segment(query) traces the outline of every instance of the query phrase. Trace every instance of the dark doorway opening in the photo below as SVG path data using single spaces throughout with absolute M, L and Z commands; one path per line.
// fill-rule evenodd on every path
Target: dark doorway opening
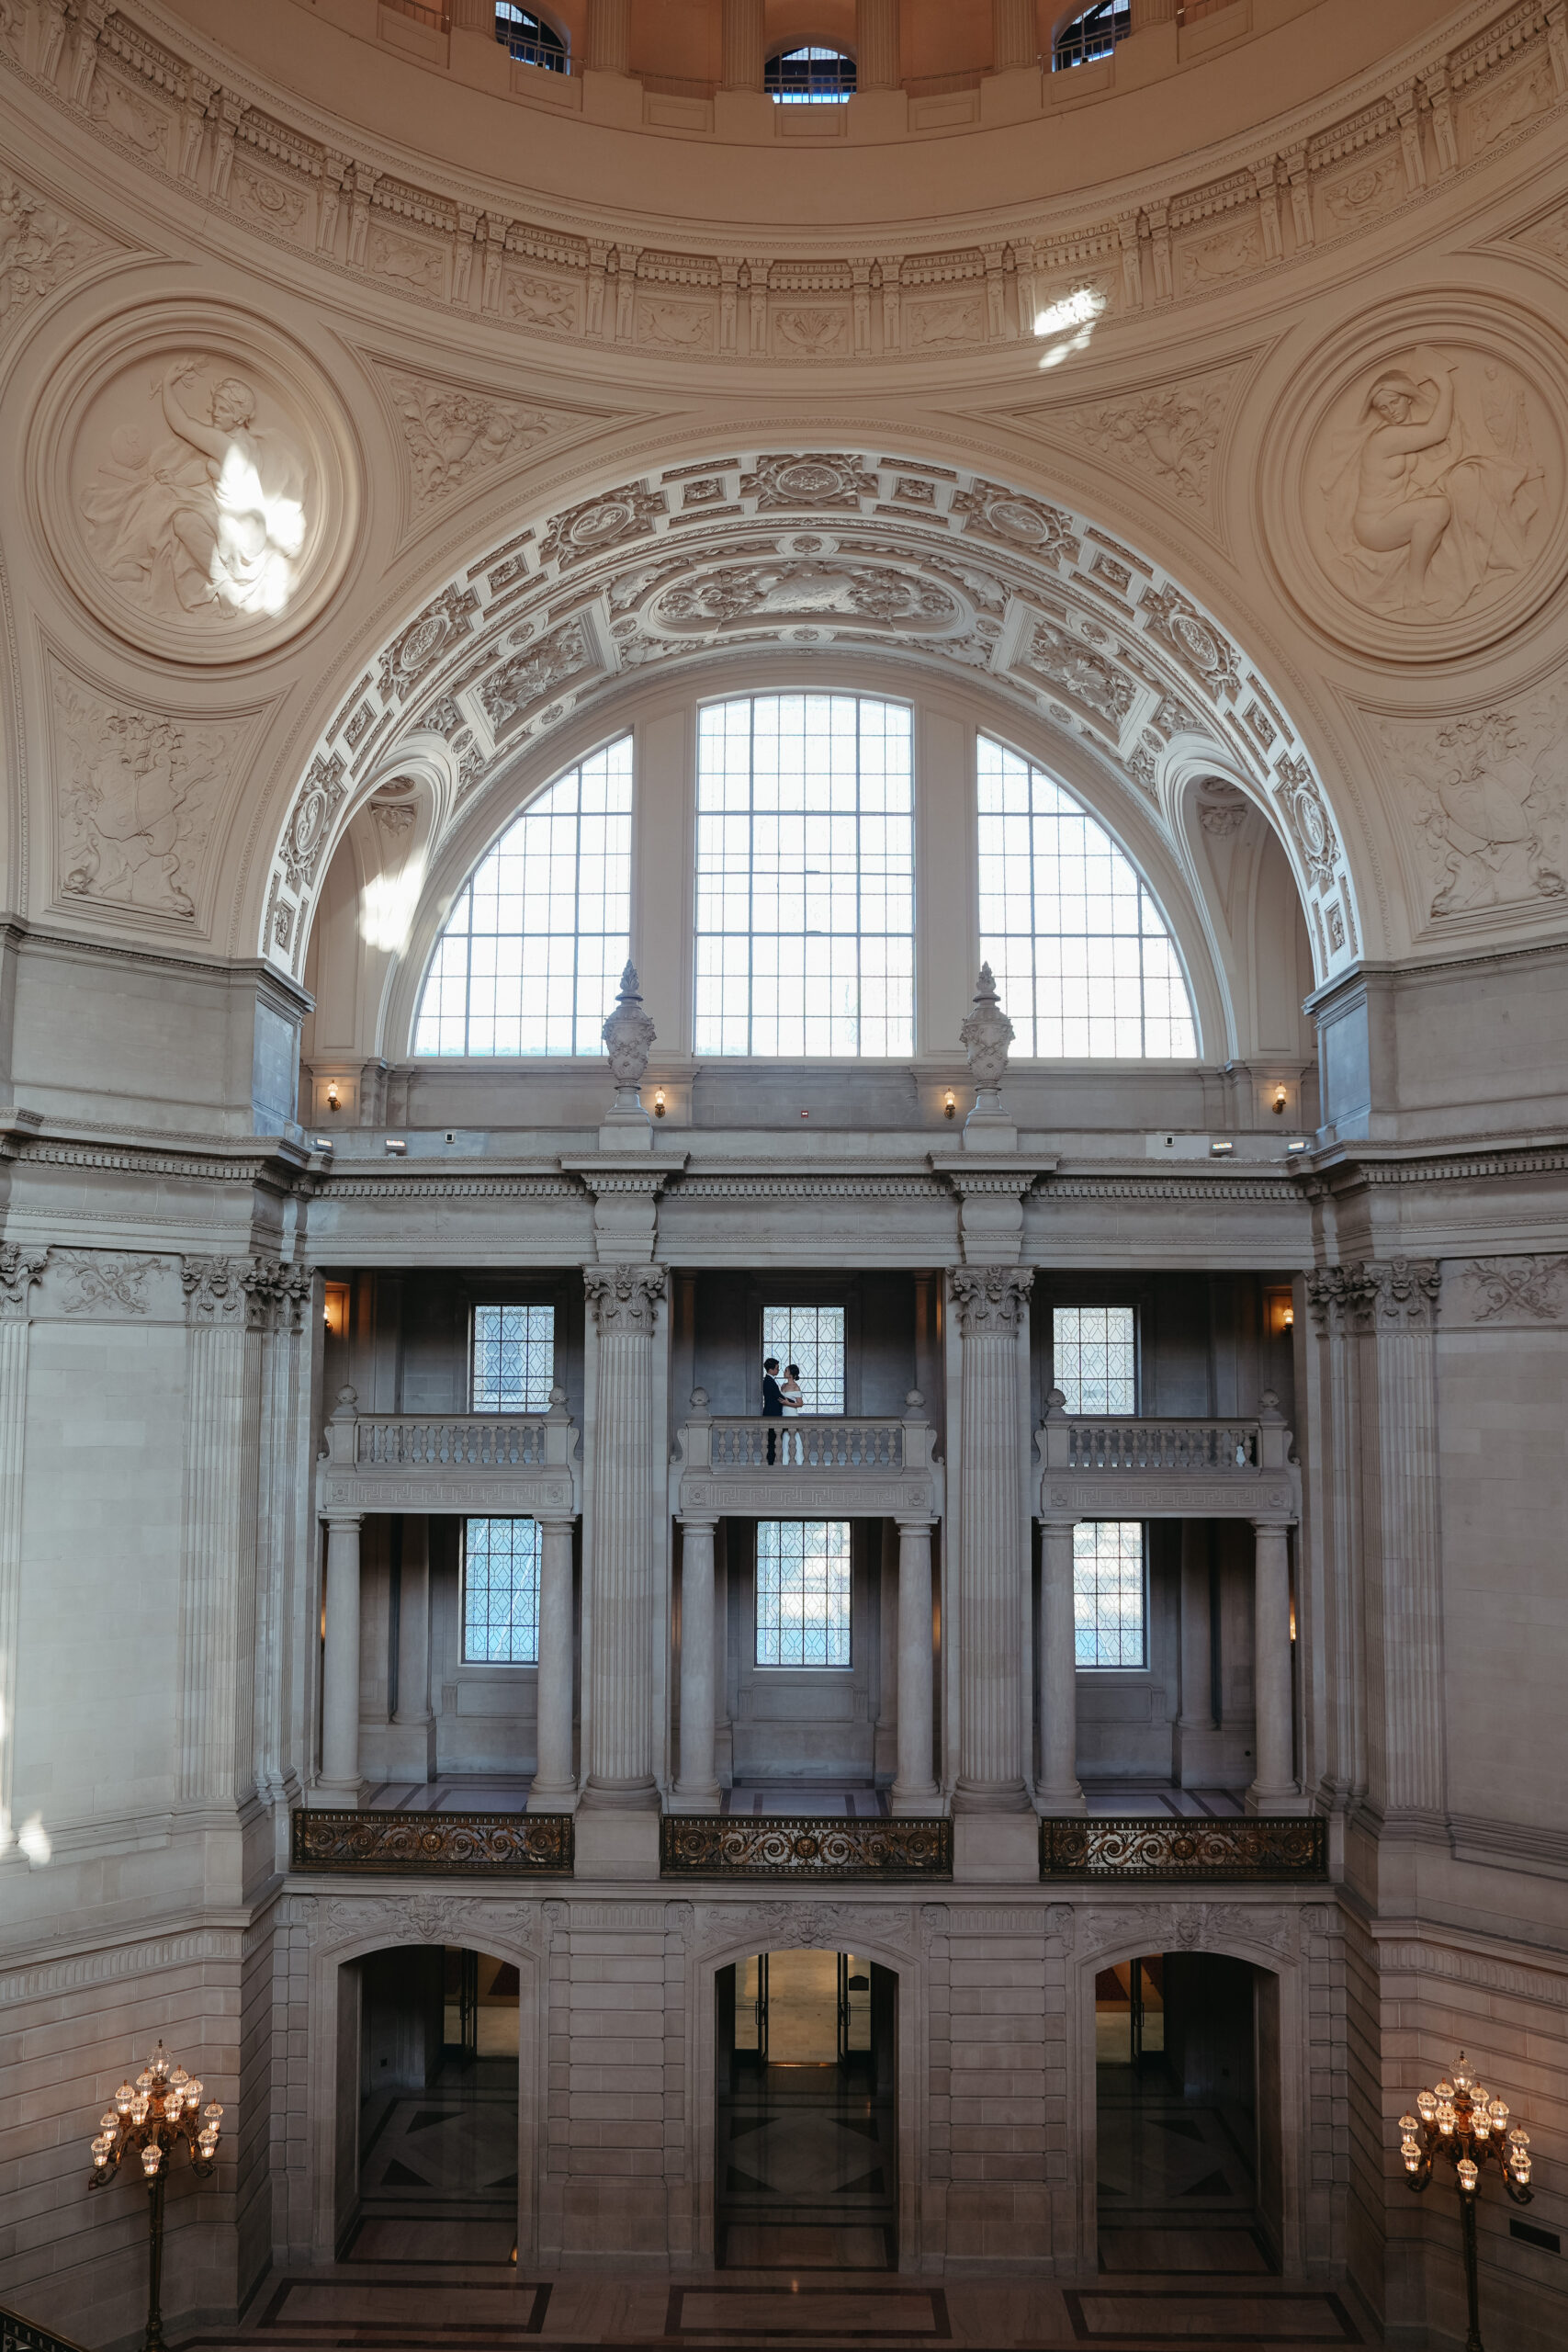
M 1277 2064 L 1269 2028 L 1277 1984 L 1241 1960 L 1221 1955 L 1179 1952 L 1145 1956 L 1099 1971 L 1095 1981 L 1100 2270 L 1127 2276 L 1191 2271 L 1214 2276 L 1261 2276 L 1279 2267 L 1268 2138 L 1277 2117 Z
M 716 1978 L 715 2194 L 716 2267 L 803 2269 L 881 2269 L 897 2267 L 897 1975 L 858 1955 L 786 1950 L 756 1955 L 719 1972 Z
M 375 1951 L 357 1963 L 356 2195 L 353 2219 L 340 2249 L 344 2259 L 509 2262 L 515 2257 L 518 2191 L 519 1978 L 514 1963 L 465 1949 L 418 1945 Z

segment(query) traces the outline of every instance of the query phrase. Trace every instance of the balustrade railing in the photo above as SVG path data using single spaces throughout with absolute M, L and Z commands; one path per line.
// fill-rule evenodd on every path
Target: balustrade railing
M 1067 1426 L 1067 1466 L 1077 1470 L 1134 1472 L 1190 1472 L 1205 1474 L 1256 1471 L 1259 1465 L 1259 1431 L 1257 1423 L 1215 1423 L 1150 1419 L 1133 1421 L 1070 1421 Z
M 712 1416 L 705 1390 L 694 1390 L 689 1416 L 678 1431 L 671 1464 L 671 1507 L 679 1513 L 725 1508 L 725 1498 L 744 1498 L 745 1508 L 766 1508 L 775 1487 L 780 1509 L 813 1509 L 829 1504 L 852 1517 L 905 1508 L 915 1513 L 941 1513 L 942 1476 L 936 1458 L 936 1432 L 924 1417 L 924 1400 L 917 1390 L 909 1392 L 904 1417 L 806 1417 Z
M 465 1466 L 490 1468 L 542 1465 L 549 1460 L 549 1423 L 543 1418 L 492 1419 L 484 1417 L 438 1419 L 407 1416 L 358 1418 L 356 1424 L 356 1462 L 360 1466 L 424 1468 Z
M 542 1508 L 552 1513 L 579 1505 L 578 1434 L 569 1416 L 563 1390 L 554 1390 L 549 1411 L 537 1415 L 468 1413 L 446 1415 L 360 1413 L 354 1389 L 344 1386 L 326 1424 L 321 1505 L 327 1512 L 375 1507 L 442 1510 L 467 1508 L 528 1514 Z
M 901 1471 L 905 1462 L 904 1428 L 902 1421 L 876 1419 L 773 1419 L 758 1417 L 712 1421 L 710 1464 L 714 1469 L 806 1468 L 815 1471 L 844 1470 Z

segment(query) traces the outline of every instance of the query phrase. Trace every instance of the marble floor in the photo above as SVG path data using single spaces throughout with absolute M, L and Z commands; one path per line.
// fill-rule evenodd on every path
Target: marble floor
M 821 1781 L 739 1781 L 723 1794 L 722 1812 L 741 1815 L 819 1815 L 836 1817 L 874 1817 L 888 1813 L 887 1793 L 860 1783 L 827 1779 Z M 1236 1817 L 1244 1813 L 1243 1792 L 1214 1789 L 1182 1789 L 1168 1780 L 1131 1779 L 1086 1782 L 1088 1811 L 1094 1815 L 1148 1815 L 1179 1817 Z M 363 1802 L 372 1809 L 400 1810 L 514 1812 L 525 1809 L 530 1779 L 447 1777 L 425 1782 L 388 1782 L 372 1787 Z
M 1349 2292 L 1182 2274 L 1063 2286 L 1051 2281 L 933 2282 L 892 2275 L 849 2279 L 809 2273 L 633 2274 L 590 2268 L 551 2275 L 514 2264 L 498 2232 L 488 2247 L 459 2238 L 450 2223 L 425 2247 L 410 2236 L 375 2252 L 363 2240 L 349 2260 L 321 2270 L 280 2272 L 265 2279 L 237 2330 L 170 2335 L 171 2352 L 305 2352 L 306 2346 L 379 2346 L 387 2352 L 490 2352 L 602 2345 L 628 2352 L 676 2346 L 813 2346 L 814 2352 L 956 2344 L 981 2352 L 1057 2352 L 1089 2345 L 1107 2352 L 1172 2352 L 1179 2346 L 1224 2346 L 1227 2352 L 1283 2352 L 1378 2342 L 1375 2328 Z

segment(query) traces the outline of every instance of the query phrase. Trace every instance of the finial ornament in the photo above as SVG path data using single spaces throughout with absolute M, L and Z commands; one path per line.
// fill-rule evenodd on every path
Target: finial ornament
M 635 967 L 628 959 L 622 975 L 615 1007 L 603 1024 L 602 1035 L 617 1091 L 637 1090 L 646 1070 L 657 1030 L 644 1009 Z M 633 1108 L 617 1101 L 616 1108 Z
M 1009 1051 L 1016 1032 L 1000 1004 L 991 967 L 986 963 L 981 967 L 972 1010 L 961 1026 L 960 1036 L 976 1088 L 996 1090 L 1007 1067 Z

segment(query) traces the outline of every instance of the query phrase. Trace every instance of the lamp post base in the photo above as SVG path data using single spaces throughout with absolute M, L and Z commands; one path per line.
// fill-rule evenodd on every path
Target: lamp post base
M 149 2248 L 149 2301 L 147 2324 L 142 2352 L 166 2352 L 161 2315 L 161 2281 L 164 2239 L 164 2208 L 165 2176 L 161 2166 L 159 2172 L 149 2185 L 150 2229 Z

